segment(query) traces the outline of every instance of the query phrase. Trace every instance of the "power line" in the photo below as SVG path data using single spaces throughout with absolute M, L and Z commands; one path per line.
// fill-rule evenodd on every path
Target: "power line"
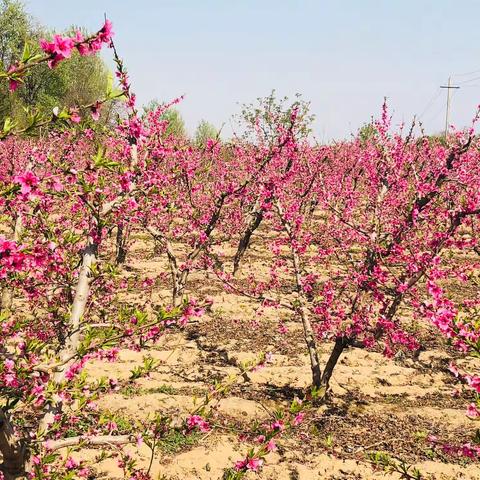
M 445 123 L 445 128 L 444 135 L 446 139 L 448 132 L 449 115 L 450 111 L 451 92 L 452 89 L 458 89 L 461 87 L 451 85 L 451 77 L 449 77 L 448 80 L 448 85 L 445 86 L 443 85 L 439 87 L 447 90 L 446 110 Z
M 479 76 L 460 82 L 458 82 L 459 85 L 463 85 L 463 84 L 467 83 L 480 79 L 480 76 Z
M 442 106 L 441 104 L 436 110 L 430 113 L 424 121 L 425 124 L 428 124 L 434 121 L 442 111 L 444 108 L 443 104 Z
M 477 70 L 469 72 L 457 74 L 452 75 L 453 77 L 457 77 L 473 75 L 473 74 L 480 73 L 480 69 L 478 70 Z
M 422 112 L 418 117 L 420 120 L 431 107 L 438 98 L 442 92 L 441 91 L 437 91 L 434 95 L 427 103 Z

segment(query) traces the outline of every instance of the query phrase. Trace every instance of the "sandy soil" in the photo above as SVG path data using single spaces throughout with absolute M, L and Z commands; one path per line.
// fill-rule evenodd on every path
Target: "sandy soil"
M 239 362 L 255 358 L 260 352 L 273 352 L 273 362 L 264 368 L 239 379 L 225 398 L 219 402 L 212 421 L 218 427 L 204 437 L 199 436 L 189 445 L 180 443 L 162 447 L 157 452 L 152 465 L 153 477 L 166 480 L 201 479 L 220 479 L 225 468 L 244 456 L 251 444 L 239 441 L 239 435 L 257 420 L 266 420 L 275 409 L 284 407 L 310 383 L 310 372 L 300 325 L 289 321 L 285 311 L 265 312 L 260 319 L 256 317 L 254 304 L 235 295 L 223 293 L 213 278 L 206 279 L 196 274 L 191 285 L 198 295 L 213 295 L 213 310 L 184 330 L 169 333 L 153 348 L 140 352 L 122 351 L 118 363 L 91 362 L 87 368 L 91 378 L 107 377 L 127 379 L 132 368 L 141 364 L 146 353 L 161 362 L 150 377 L 137 380 L 129 388 L 100 398 L 100 406 L 132 420 L 145 419 L 157 412 L 166 412 L 181 419 L 191 411 L 212 382 L 239 373 Z M 366 456 L 367 452 L 383 451 L 416 465 L 427 479 L 480 479 L 480 465 L 433 453 L 426 439 L 428 434 L 436 435 L 444 441 L 468 441 L 476 425 L 464 415 L 468 397 L 451 395 L 456 386 L 446 368 L 453 354 L 440 341 L 422 352 L 417 360 L 404 356 L 389 360 L 378 353 L 355 349 L 347 351 L 340 361 L 332 382 L 333 395 L 328 403 L 309 413 L 303 425 L 280 440 L 278 451 L 269 455 L 265 466 L 257 478 L 281 480 L 334 479 L 395 479 L 401 476 L 373 469 Z M 152 256 L 153 246 L 147 242 L 135 242 L 129 262 L 130 275 L 138 274 L 153 277 L 166 270 L 165 259 Z M 97 478 L 117 479 L 123 476 L 116 459 L 108 458 L 96 462 Z M 125 447 L 142 467 L 149 464 L 149 449 L 145 445 Z M 75 455 L 79 458 L 96 459 L 101 450 L 89 449 Z M 283 316 L 289 329 L 285 336 L 278 332 L 278 316 Z M 260 251 L 254 263 L 246 268 L 264 269 Z M 330 345 L 322 345 L 322 357 L 326 358 Z M 160 286 L 159 293 L 166 295 L 168 290 Z

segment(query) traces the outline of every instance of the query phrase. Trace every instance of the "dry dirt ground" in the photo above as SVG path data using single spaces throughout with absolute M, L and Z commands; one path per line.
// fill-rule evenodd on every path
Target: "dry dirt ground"
M 140 352 L 122 351 L 118 363 L 95 362 L 88 365 L 88 373 L 93 379 L 106 375 L 112 378 L 127 379 L 132 368 L 141 364 L 146 353 L 161 362 L 151 375 L 99 400 L 101 406 L 130 420 L 145 419 L 159 411 L 185 418 L 213 382 L 238 373 L 240 361 L 255 358 L 261 352 L 272 351 L 273 363 L 240 379 L 219 403 L 212 423 L 217 427 L 205 436 L 197 436 L 188 442 L 172 438 L 158 449 L 152 467 L 153 478 L 168 480 L 199 479 L 220 479 L 225 468 L 244 456 L 251 444 L 239 440 L 239 435 L 250 428 L 256 420 L 267 420 L 272 411 L 283 408 L 310 383 L 310 372 L 300 325 L 285 318 L 288 334 L 278 333 L 278 315 L 287 315 L 278 311 L 256 318 L 254 305 L 247 299 L 223 292 L 213 279 L 195 277 L 190 289 L 199 295 L 213 295 L 213 309 L 183 331 L 172 331 L 152 348 Z M 416 465 L 427 479 L 480 479 L 480 465 L 432 451 L 426 435 L 436 435 L 443 441 L 462 442 L 470 439 L 476 425 L 465 416 L 468 394 L 451 395 L 456 386 L 447 368 L 453 354 L 445 344 L 429 341 L 417 360 L 401 355 L 389 361 L 379 353 L 355 349 L 347 351 L 339 363 L 332 382 L 333 395 L 328 403 L 307 414 L 305 423 L 279 440 L 279 450 L 267 456 L 267 462 L 257 478 L 281 480 L 334 479 L 399 479 L 399 475 L 373 469 L 367 458 L 367 452 L 383 451 Z M 153 277 L 167 269 L 163 257 L 152 257 L 153 245 L 144 241 L 134 243 L 128 263 L 129 276 L 138 274 Z M 119 479 L 124 477 L 115 458 L 96 462 L 97 478 Z M 145 445 L 125 447 L 142 467 L 149 464 L 149 449 Z M 79 458 L 95 458 L 101 450 L 89 449 L 77 454 Z M 257 258 L 255 268 L 261 267 L 261 251 L 256 252 L 253 245 L 250 258 Z M 322 345 L 322 356 L 325 360 L 330 345 Z

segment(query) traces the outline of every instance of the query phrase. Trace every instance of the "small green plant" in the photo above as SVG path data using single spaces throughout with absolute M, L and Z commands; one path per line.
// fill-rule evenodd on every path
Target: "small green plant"
M 332 449 L 334 444 L 334 438 L 332 434 L 328 434 L 324 441 L 324 444 L 327 449 Z
M 138 387 L 135 385 L 131 383 L 130 383 L 121 388 L 120 393 L 125 397 L 132 397 L 138 394 Z
M 159 386 L 149 388 L 144 390 L 145 393 L 160 393 L 172 395 L 178 393 L 176 389 L 173 387 L 169 385 L 164 384 Z
M 201 434 L 197 432 L 192 432 L 187 435 L 180 431 L 175 429 L 171 431 L 164 437 L 160 439 L 159 445 L 160 449 L 166 453 L 172 454 L 178 452 L 187 447 L 195 445 L 201 437 Z
M 424 477 L 417 468 L 405 462 L 404 460 L 391 456 L 384 452 L 371 452 L 367 454 L 368 460 L 376 467 L 380 468 L 387 473 L 391 473 L 395 472 L 399 474 L 401 479 L 406 480 L 422 480 Z
M 143 365 L 136 367 L 131 370 L 131 374 L 129 378 L 132 382 L 133 381 L 144 376 L 148 376 L 160 363 L 159 361 L 152 358 L 152 357 L 148 355 L 143 357 Z

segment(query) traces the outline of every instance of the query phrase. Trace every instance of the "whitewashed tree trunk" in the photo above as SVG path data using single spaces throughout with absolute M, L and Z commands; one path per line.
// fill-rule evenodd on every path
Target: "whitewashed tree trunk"
M 74 357 L 77 351 L 80 340 L 80 323 L 83 317 L 89 297 L 92 269 L 97 259 L 98 245 L 90 238 L 88 244 L 83 251 L 82 258 L 82 264 L 80 269 L 70 316 L 68 327 L 69 335 L 67 336 L 65 345 L 60 354 L 60 359 L 63 363 L 54 374 L 53 379 L 56 383 L 60 383 L 65 380 L 65 374 L 69 368 L 75 361 Z M 54 404 L 49 406 L 40 422 L 39 431 L 45 431 L 48 427 L 53 422 L 55 414 L 60 413 L 62 406 L 61 399 L 57 397 Z

